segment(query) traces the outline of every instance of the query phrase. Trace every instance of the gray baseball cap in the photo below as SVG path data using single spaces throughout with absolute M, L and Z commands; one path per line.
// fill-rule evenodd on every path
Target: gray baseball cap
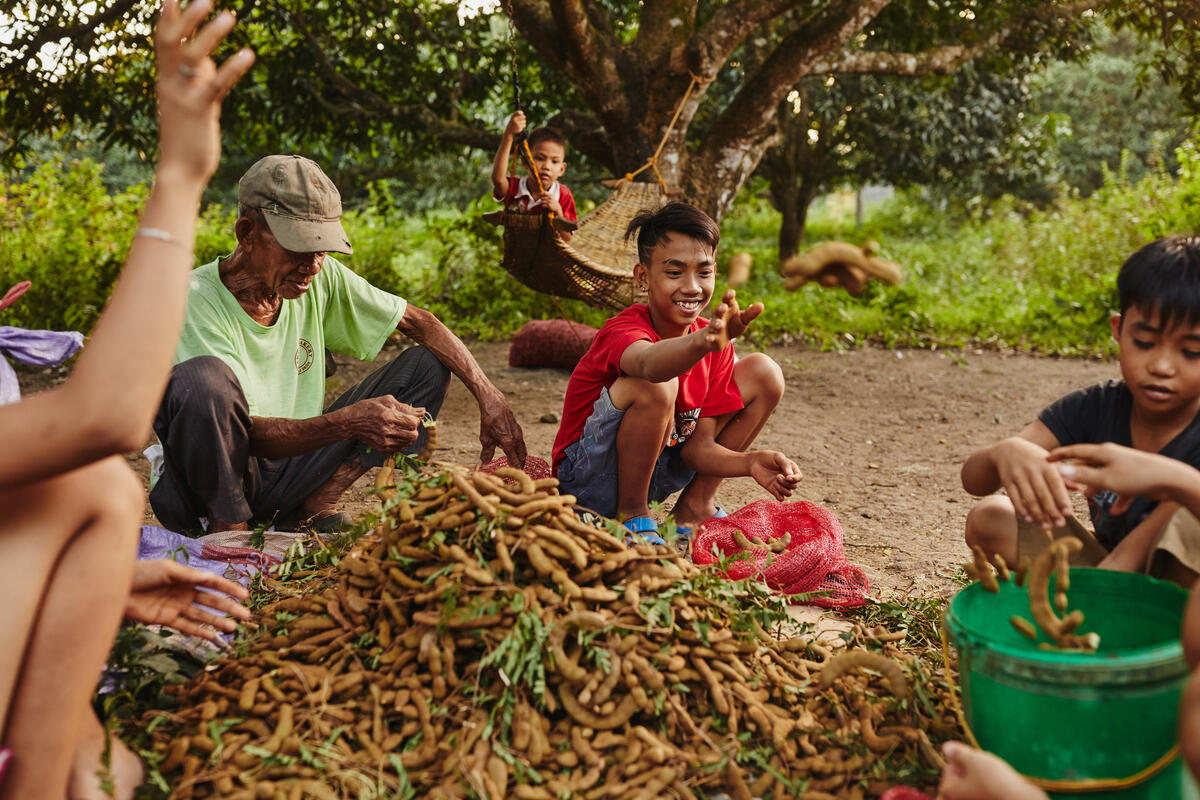
M 342 210 L 340 194 L 332 182 L 314 161 L 297 155 L 272 155 L 260 159 L 239 179 L 239 205 L 260 209 L 264 214 L 268 227 L 282 247 L 293 252 L 333 252 L 352 254 L 353 248 L 340 221 Z

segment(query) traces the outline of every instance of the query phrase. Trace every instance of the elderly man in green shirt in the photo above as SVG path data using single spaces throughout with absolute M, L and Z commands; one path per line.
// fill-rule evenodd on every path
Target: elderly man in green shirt
M 523 434 L 501 392 L 489 381 L 465 345 L 432 314 L 371 285 L 328 254 L 354 252 L 340 221 L 341 201 L 337 189 L 315 162 L 299 156 L 275 155 L 260 160 L 240 179 L 236 247 L 230 255 L 193 270 L 184 328 L 168 387 L 154 424 L 163 447 L 163 470 L 149 496 L 161 524 L 177 530 L 238 530 L 263 521 L 328 529 L 343 518 L 335 510 L 336 502 L 359 476 L 395 452 L 419 452 L 424 442 L 423 414 L 438 415 L 452 373 L 460 378 L 477 400 L 481 417 L 481 461 L 490 461 L 499 446 L 512 464 L 524 464 Z M 330 408 L 323 408 L 326 350 L 373 360 L 394 329 L 418 343 L 342 395 Z

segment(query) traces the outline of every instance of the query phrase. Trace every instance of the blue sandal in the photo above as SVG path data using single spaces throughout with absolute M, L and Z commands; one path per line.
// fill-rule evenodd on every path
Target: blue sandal
M 692 532 L 692 526 L 676 526 L 676 535 L 685 540 L 690 539 Z M 728 516 L 727 512 L 720 506 L 716 506 L 716 512 L 709 518 L 722 518 Z
M 666 545 L 665 541 L 658 533 L 658 523 L 649 516 L 639 516 L 623 521 L 624 527 L 631 533 L 626 538 L 627 543 L 634 544 L 643 542 L 658 545 Z

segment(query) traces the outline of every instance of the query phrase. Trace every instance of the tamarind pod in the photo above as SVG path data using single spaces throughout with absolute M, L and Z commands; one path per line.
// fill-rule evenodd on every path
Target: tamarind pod
M 536 489 L 533 480 L 528 474 L 521 470 L 514 467 L 504 466 L 495 470 L 494 475 L 501 477 L 505 477 L 513 479 L 518 485 L 522 494 L 527 495 L 535 494 Z
M 246 731 L 256 738 L 261 739 L 268 739 L 271 735 L 272 731 L 262 719 L 251 717 L 243 720 L 236 725 L 236 729 Z
M 515 507 L 510 513 L 511 517 L 524 519 L 528 521 L 539 515 L 547 512 L 560 510 L 564 496 L 551 496 L 540 494 L 534 499 Z
M 381 600 L 388 613 L 399 627 L 405 626 L 407 621 L 404 618 L 394 598 L 385 590 L 381 592 Z
M 860 711 L 860 732 L 863 742 L 873 751 L 882 753 L 891 751 L 900 744 L 901 737 L 897 735 L 878 735 L 874 728 L 874 719 L 869 705 L 864 704 Z
M 1009 620 L 1011 625 L 1020 633 L 1031 640 L 1036 640 L 1038 636 L 1037 631 L 1032 622 L 1018 615 L 1012 615 Z
M 883 675 L 893 695 L 902 700 L 909 696 L 909 686 L 903 672 L 896 663 L 882 655 L 859 649 L 855 649 L 836 656 L 821 669 L 818 681 L 822 690 L 828 689 L 836 679 L 849 670 L 857 667 L 875 670 Z
M 1055 598 L 1054 603 L 1055 607 L 1059 613 L 1064 613 L 1067 611 L 1068 603 L 1068 598 L 1066 592 L 1060 590 L 1055 593 Z
M 992 561 L 997 570 L 999 579 L 1007 582 L 1012 578 L 1011 573 L 1005 560 L 1001 554 L 995 553 L 992 558 Z
M 328 617 L 306 616 L 297 619 L 288 624 L 290 627 L 299 628 L 308 630 L 319 631 L 337 627 L 337 623 L 332 619 Z
M 419 590 L 424 590 L 427 586 L 419 581 L 409 576 L 397 567 L 389 567 L 387 571 L 388 577 L 394 582 L 404 588 Z
M 753 796 L 745 783 L 744 774 L 734 758 L 730 756 L 726 762 L 725 773 L 726 785 L 735 800 L 753 800 Z
M 534 486 L 535 490 L 551 489 L 555 489 L 560 485 L 559 480 L 555 477 L 548 477 L 534 480 Z
M 555 795 L 551 793 L 549 789 L 544 787 L 526 784 L 518 784 L 514 789 L 514 796 L 519 800 L 555 800 Z
M 505 519 L 504 523 L 506 527 L 513 529 L 518 529 L 524 527 L 526 521 L 524 518 L 509 514 Z
M 653 771 L 652 775 L 639 792 L 633 796 L 634 800 L 653 800 L 661 796 L 662 790 L 675 781 L 677 774 L 675 769 L 668 767 L 662 767 Z
M 176 769 L 182 764 L 187 753 L 190 747 L 190 737 L 186 736 L 180 736 L 172 741 L 166 757 L 160 765 L 158 770 L 162 773 L 168 773 Z
M 470 578 L 478 584 L 485 585 L 490 585 L 494 583 L 494 576 L 486 570 L 478 566 L 470 565 L 464 567 L 463 571 L 466 576 Z
M 532 529 L 545 540 L 556 544 L 563 548 L 576 568 L 581 570 L 587 567 L 589 561 L 587 553 L 574 538 L 566 533 L 544 525 L 534 525 Z
M 1024 586 L 1027 574 L 1032 562 L 1029 556 L 1024 556 L 1019 559 L 1017 567 L 1013 574 L 1013 581 L 1016 586 Z
M 730 712 L 730 707 L 715 672 L 703 658 L 695 656 L 690 661 L 708 684 L 712 703 L 719 713 L 727 716 Z
M 608 701 L 612 692 L 618 684 L 623 671 L 623 661 L 622 657 L 614 653 L 611 660 L 609 673 L 605 675 L 593 694 L 591 701 L 591 706 L 600 706 Z
M 262 745 L 262 749 L 274 754 L 278 752 L 284 741 L 291 735 L 293 727 L 293 718 L 294 710 L 291 704 L 284 704 L 280 705 L 277 726 L 271 737 Z
M 558 584 L 564 597 L 573 599 L 581 597 L 582 593 L 582 589 L 573 581 L 568 576 L 565 570 L 555 570 L 551 577 L 554 582 Z
M 661 673 L 653 668 L 653 666 L 640 654 L 636 652 L 632 652 L 628 654 L 627 661 L 631 662 L 633 668 L 638 674 L 643 682 L 653 691 L 658 691 L 664 688 L 665 684 Z
M 490 517 L 495 517 L 497 511 L 496 507 L 479 492 L 463 473 L 456 470 L 450 472 L 451 481 L 457 490 L 466 496 L 469 501 L 476 507 L 480 509 Z
M 597 731 L 610 730 L 627 722 L 638 709 L 636 701 L 632 697 L 627 695 L 612 712 L 606 715 L 598 715 L 582 707 L 571 693 L 569 687 L 564 684 L 559 686 L 559 696 L 564 710 L 579 723 Z
M 1054 571 L 1056 558 L 1059 551 L 1064 549 L 1071 552 L 1082 548 L 1082 542 L 1074 537 L 1066 537 L 1055 541 L 1034 560 L 1028 572 L 1028 591 L 1031 614 L 1039 628 L 1051 639 L 1056 640 L 1063 634 L 1062 622 L 1051 607 L 1048 595 L 1050 574 Z
M 328 602 L 326 608 L 331 618 L 337 622 L 343 629 L 350 630 L 354 629 L 355 625 L 350 622 L 343 613 L 339 601 L 335 598 L 331 598 Z
M 585 536 L 604 547 L 615 553 L 625 553 L 627 549 L 622 541 L 607 531 L 584 523 L 570 510 L 564 509 L 558 516 L 558 520 L 564 524 L 568 529 Z
M 537 542 L 528 545 L 526 549 L 526 554 L 530 563 L 538 573 L 548 577 L 552 577 L 555 571 L 566 573 L 559 564 L 551 559 Z
M 579 611 L 567 615 L 559 619 L 551 629 L 547 639 L 547 645 L 554 659 L 559 672 L 570 682 L 577 683 L 585 679 L 588 675 L 587 671 L 566 655 L 563 645 L 568 631 L 573 627 L 580 627 L 592 630 L 599 630 L 608 626 L 607 620 L 601 615 L 595 612 Z
M 621 597 L 621 594 L 616 591 L 603 586 L 582 586 L 581 593 L 582 599 L 592 602 L 598 602 L 603 603 L 615 601 Z
M 218 711 L 218 707 L 216 702 L 209 700 L 200 705 L 200 717 L 201 721 L 206 722 L 216 718 Z
M 1075 610 L 1062 619 L 1060 630 L 1063 635 L 1072 634 L 1084 621 L 1083 611 Z
M 436 556 L 430 551 L 423 548 L 407 545 L 397 545 L 393 548 L 397 555 L 403 558 L 422 561 L 430 561 L 436 559 Z
M 514 507 L 534 498 L 511 491 L 503 480 L 492 475 L 476 471 L 471 475 L 472 481 L 481 493 L 495 494 L 501 502 L 509 504 Z
M 640 584 L 636 582 L 630 582 L 625 586 L 624 593 L 624 597 L 625 601 L 635 612 L 640 614 Z
M 570 741 L 572 750 L 579 754 L 587 765 L 603 765 L 603 758 L 592 746 L 591 742 L 583 735 L 582 729 L 578 726 L 571 726 L 570 733 Z
M 336 627 L 314 634 L 305 629 L 298 629 L 291 634 L 296 640 L 285 648 L 283 652 L 294 653 L 310 652 L 320 646 L 328 643 L 342 634 L 341 630 Z
M 1080 548 L 1072 548 L 1069 550 L 1061 547 L 1058 551 L 1057 590 L 1065 595 L 1070 587 L 1070 567 L 1069 558 L 1072 551 Z M 1063 607 L 1060 611 L 1066 611 Z
M 791 533 L 786 531 L 781 536 L 772 538 L 769 543 L 769 549 L 776 554 L 785 552 L 791 543 Z
M 502 539 L 497 538 L 495 544 L 497 557 L 500 563 L 502 570 L 511 576 L 515 575 L 515 566 L 506 543 Z
M 772 772 L 764 770 L 761 775 L 748 785 L 748 789 L 752 797 L 758 798 L 763 797 L 774 783 L 775 778 Z

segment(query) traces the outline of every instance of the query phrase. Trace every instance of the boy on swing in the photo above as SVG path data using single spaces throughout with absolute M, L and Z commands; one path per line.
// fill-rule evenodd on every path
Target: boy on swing
M 661 545 L 657 522 L 650 516 L 649 502 L 658 502 L 683 489 L 673 509 L 678 534 L 687 538 L 696 524 L 725 513 L 713 502 L 720 482 L 726 477 L 751 476 L 777 500 L 789 497 L 801 478 L 800 470 L 780 451 L 747 450 L 783 396 L 784 382 L 779 365 L 761 353 L 735 359 L 732 343 L 764 309 L 758 302 L 741 311 L 732 290 L 728 290 L 709 321 L 701 317 L 714 293 L 718 225 L 707 215 L 687 203 L 673 202 L 656 211 L 642 211 L 630 223 L 625 236 L 637 235 L 638 261 L 633 277 L 647 295 L 646 304 L 635 304 L 607 321 L 573 372 L 566 391 L 561 424 L 554 443 L 552 469 L 564 494 L 575 494 L 580 505 L 604 515 L 619 518 L 634 538 Z
M 526 128 L 525 112 L 516 110 L 508 121 L 493 163 L 493 198 L 509 209 L 525 213 L 536 211 L 554 214 L 556 218 L 571 221 L 578 220 L 575 205 L 571 191 L 557 179 L 565 172 L 565 140 L 558 131 L 544 126 L 535 130 L 526 138 L 532 157 L 533 171 L 520 178 L 507 175 L 509 158 L 516 136 Z M 569 231 L 559 230 L 563 240 L 569 240 L 572 235 Z

